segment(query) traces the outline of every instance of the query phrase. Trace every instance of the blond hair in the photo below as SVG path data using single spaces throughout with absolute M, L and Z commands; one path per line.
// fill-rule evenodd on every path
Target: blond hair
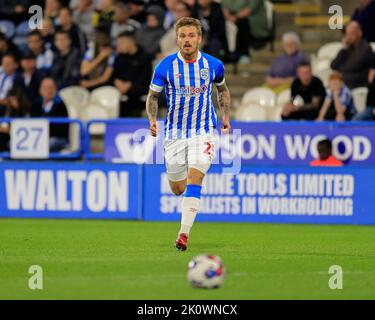
M 342 82 L 344 82 L 344 79 L 343 74 L 337 71 L 333 71 L 330 75 L 329 77 L 329 81 L 334 80 L 338 80 Z
M 196 27 L 197 31 L 199 35 L 202 35 L 202 27 L 201 22 L 197 19 L 190 17 L 185 17 L 181 18 L 176 22 L 174 28 L 177 35 L 179 29 L 182 27 L 188 26 L 192 26 Z

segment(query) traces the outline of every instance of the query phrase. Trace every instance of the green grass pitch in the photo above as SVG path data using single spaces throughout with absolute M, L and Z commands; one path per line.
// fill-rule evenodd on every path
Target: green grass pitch
M 216 223 L 196 223 L 191 233 L 190 249 L 184 252 L 177 252 L 173 246 L 178 228 L 178 223 L 122 221 L 42 220 L 32 219 L 0 219 L 0 299 L 375 299 L 375 227 L 355 226 L 336 226 Z M 222 288 L 212 290 L 191 288 L 186 279 L 187 262 L 194 256 L 206 252 L 221 256 L 229 272 Z M 43 290 L 29 290 L 28 285 L 28 270 L 31 265 L 40 265 L 43 269 Z M 340 265 L 343 270 L 343 290 L 331 290 L 328 286 L 329 277 L 328 270 L 331 265 Z

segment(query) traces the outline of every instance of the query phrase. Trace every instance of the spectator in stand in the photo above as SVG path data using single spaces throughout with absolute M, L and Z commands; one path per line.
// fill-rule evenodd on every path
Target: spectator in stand
M 40 29 L 40 33 L 42 36 L 45 48 L 48 49 L 55 50 L 54 43 L 54 39 L 55 29 L 53 23 L 51 19 L 47 17 L 44 17 L 43 20 L 43 27 L 44 28 Z
M 80 81 L 80 85 L 84 87 L 89 89 L 93 89 L 98 86 L 108 84 L 112 74 L 113 70 L 113 66 L 115 55 L 111 47 L 110 40 L 109 36 L 104 33 L 98 32 L 95 37 L 96 41 L 94 47 L 88 49 L 85 54 L 80 68 L 80 73 L 83 80 Z
M 216 2 L 212 0 L 199 0 L 197 3 L 197 18 L 202 22 L 203 32 L 204 46 L 203 51 L 217 58 L 222 59 L 228 54 L 228 49 L 226 33 L 226 28 L 225 21 L 222 9 L 221 4 Z
M 54 55 L 51 49 L 47 49 L 45 46 L 44 41 L 42 35 L 39 30 L 33 30 L 29 32 L 28 37 L 28 50 L 32 52 L 36 55 L 37 59 L 37 69 L 41 70 L 42 72 L 47 73 L 49 72 L 52 66 Z
M 46 17 L 52 20 L 54 26 L 56 26 L 59 13 L 62 6 L 61 1 L 59 0 L 45 0 L 45 5 L 43 13 L 45 18 Z
M 5 113 L 5 117 L 15 118 L 28 117 L 30 114 L 30 105 L 29 100 L 27 96 L 20 86 L 13 86 L 9 93 L 7 100 Z M 0 152 L 9 150 L 9 142 L 10 138 L 9 134 L 10 130 L 9 124 L 4 124 L 0 126 Z
M 327 139 L 324 139 L 319 142 L 317 146 L 319 158 L 310 162 L 310 166 L 331 166 L 336 167 L 343 166 L 343 163 L 339 160 L 334 157 L 332 153 L 332 144 L 331 140 Z
M 133 34 L 124 33 L 119 36 L 117 43 L 117 55 L 114 63 L 113 70 L 112 79 L 115 86 L 123 94 L 120 110 L 120 117 L 140 117 L 144 108 L 144 103 L 140 101 L 140 98 L 148 93 L 148 82 L 150 81 L 152 74 L 152 59 L 137 43 L 136 39 Z
M 111 29 L 111 27 L 113 20 L 115 9 L 116 0 L 101 0 L 99 8 L 96 9 L 93 14 L 93 24 L 96 30 L 99 31 L 109 34 Z
M 8 20 L 12 21 L 16 24 L 17 24 L 27 19 L 27 11 L 30 4 L 29 5 L 29 0 L 0 0 L 0 20 Z
M 121 3 L 117 3 L 115 8 L 114 21 L 112 24 L 111 31 L 111 40 L 114 45 L 118 37 L 118 35 L 124 32 L 136 32 L 141 26 L 141 24 L 135 20 L 134 19 L 130 19 L 130 5 L 128 4 Z
M 178 15 L 181 16 L 182 12 L 181 13 L 182 8 L 189 11 L 189 14 L 195 10 L 196 9 L 196 5 L 195 0 L 190 1 L 178 0 L 165 0 L 164 5 L 166 9 L 165 13 L 164 18 L 163 26 L 165 30 L 169 30 L 173 29 L 174 25 L 177 20 L 179 20 Z M 183 7 L 180 6 L 182 3 Z
M 52 67 L 50 72 L 50 76 L 55 80 L 59 89 L 69 86 L 78 84 L 80 76 L 80 65 L 81 61 L 79 51 L 71 46 L 71 39 L 69 33 L 66 31 L 61 30 L 56 32 L 55 37 L 55 44 L 57 51 L 54 56 Z
M 146 23 L 141 28 L 137 30 L 136 35 L 137 40 L 139 45 L 142 46 L 144 50 L 154 58 L 155 58 L 157 53 L 161 52 L 159 43 L 161 39 L 165 33 L 162 23 L 164 18 L 164 10 L 159 6 L 153 5 L 148 8 L 146 13 L 147 15 Z
M 325 100 L 319 114 L 318 121 L 330 120 L 331 121 L 340 121 L 351 120 L 356 113 L 353 98 L 350 89 L 345 85 L 343 75 L 337 71 L 333 71 L 329 78 L 329 82 Z
M 366 40 L 362 39 L 362 31 L 360 25 L 355 21 L 351 21 L 347 26 L 345 30 L 345 35 L 343 39 L 343 49 L 341 49 L 336 57 L 331 64 L 331 68 L 342 73 L 346 84 L 350 89 L 368 85 L 368 73 L 371 67 L 372 59 L 372 51 L 371 47 Z
M 165 0 L 165 4 L 166 10 L 163 25 L 165 30 L 169 30 L 172 29 L 175 23 L 178 19 L 176 19 L 175 12 L 177 3 L 178 4 L 182 2 L 178 0 Z
M 325 98 L 326 91 L 321 80 L 313 75 L 311 65 L 309 62 L 305 61 L 299 64 L 297 71 L 297 77 L 293 82 L 291 88 L 291 101 L 284 106 L 282 113 L 282 120 L 314 120 L 318 117 L 320 109 Z
M 46 78 L 42 80 L 40 88 L 40 94 L 41 98 L 32 106 L 31 111 L 31 116 L 36 117 L 53 118 L 58 117 L 67 118 L 68 116 L 67 108 L 62 100 L 57 94 L 57 86 L 55 81 L 51 78 Z M 57 124 L 51 123 L 49 127 L 50 134 L 50 138 L 49 145 L 50 152 L 58 152 L 63 149 L 68 147 L 69 143 L 68 137 L 69 137 L 69 124 Z
M 236 54 L 239 59 L 239 63 L 250 63 L 249 49 L 252 39 L 264 38 L 268 36 L 268 29 L 266 9 L 263 0 L 241 0 L 237 1 L 229 0 L 222 0 L 222 5 L 225 19 L 232 22 L 237 26 L 238 30 L 236 44 Z
M 15 81 L 17 81 L 17 76 L 18 62 L 15 56 L 11 53 L 4 54 L 1 62 L 0 73 L 0 117 L 5 116 L 8 95 L 10 90 L 13 86 Z
M 39 91 L 40 85 L 43 75 L 41 71 L 37 69 L 37 63 L 35 54 L 30 51 L 23 54 L 20 64 L 21 64 L 21 72 L 20 76 L 16 80 L 17 84 L 24 90 L 31 104 L 35 103 L 39 97 Z
M 168 55 L 176 52 L 179 51 L 179 48 L 176 41 L 176 33 L 173 27 L 167 31 L 163 36 L 160 41 L 159 46 L 160 44 L 161 53 L 156 56 L 159 60 Z M 180 18 L 187 17 L 191 16 L 191 11 L 189 7 L 184 2 L 180 1 L 178 1 L 175 6 L 174 9 L 174 13 L 176 20 L 179 20 Z
M 222 2 L 223 12 L 226 20 L 230 21 L 236 25 L 238 29 L 236 41 L 236 51 L 235 49 L 236 56 L 234 59 L 240 63 L 244 63 L 245 64 L 250 62 L 249 50 L 250 42 L 250 28 L 249 19 L 250 11 L 249 4 L 248 0 L 232 1 L 223 0 Z
M 73 17 L 71 9 L 69 7 L 65 7 L 60 10 L 59 17 L 59 24 L 56 28 L 56 31 L 63 30 L 69 33 L 72 43 L 71 42 L 72 47 L 73 47 L 78 49 L 81 56 L 83 55 L 86 50 L 86 40 L 84 35 L 73 21 Z
M 15 85 L 14 85 L 10 91 L 7 100 L 8 101 L 7 106 L 6 116 L 9 117 L 29 117 L 30 115 L 30 111 L 31 105 L 27 95 L 26 94 L 22 87 Z
M 300 44 L 300 40 L 297 34 L 293 32 L 290 32 L 283 34 L 282 39 L 284 54 L 276 58 L 273 62 L 270 70 L 266 78 L 266 85 L 277 93 L 282 91 L 289 87 L 294 80 L 297 75 L 297 68 L 299 64 L 303 61 L 307 60 L 306 56 L 299 50 Z
M 356 115 L 353 119 L 353 121 L 367 121 L 371 120 L 371 121 L 375 120 L 375 52 L 374 54 L 373 69 L 370 71 L 369 76 L 369 80 L 368 93 L 366 101 L 366 109 L 362 112 Z
M 0 30 L 0 64 L 2 59 L 2 58 L 5 53 L 9 53 L 11 52 L 17 58 L 18 58 L 20 54 L 19 50 L 15 44 L 10 40 L 8 40 L 4 34 Z
M 131 13 L 130 17 L 135 20 L 142 24 L 146 23 L 146 5 L 144 0 L 132 0 L 129 4 Z
M 353 21 L 357 21 L 360 25 L 362 29 L 363 33 L 363 38 L 368 42 L 375 42 L 375 1 L 373 0 L 359 0 L 359 6 L 354 12 L 351 18 Z
M 75 23 L 79 28 L 85 35 L 88 40 L 94 40 L 94 36 L 95 36 L 94 32 L 93 23 L 93 16 L 95 9 L 94 0 L 79 0 L 75 1 L 73 0 L 70 4 L 73 11 L 73 19 Z

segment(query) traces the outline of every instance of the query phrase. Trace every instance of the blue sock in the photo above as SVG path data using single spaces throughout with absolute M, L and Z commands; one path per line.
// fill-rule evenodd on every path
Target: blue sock
M 201 195 L 201 191 L 202 187 L 203 186 L 197 185 L 188 184 L 185 192 L 184 197 L 194 197 L 200 199 Z

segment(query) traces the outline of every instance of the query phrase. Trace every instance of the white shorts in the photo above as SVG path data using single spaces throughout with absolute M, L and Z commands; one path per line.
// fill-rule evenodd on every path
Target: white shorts
M 186 179 L 188 168 L 194 168 L 205 174 L 210 167 L 212 162 L 215 157 L 215 145 L 216 139 L 214 135 L 209 135 L 205 134 L 186 139 L 181 139 L 167 140 L 164 145 L 164 150 L 167 173 L 168 179 L 171 181 L 180 181 Z

